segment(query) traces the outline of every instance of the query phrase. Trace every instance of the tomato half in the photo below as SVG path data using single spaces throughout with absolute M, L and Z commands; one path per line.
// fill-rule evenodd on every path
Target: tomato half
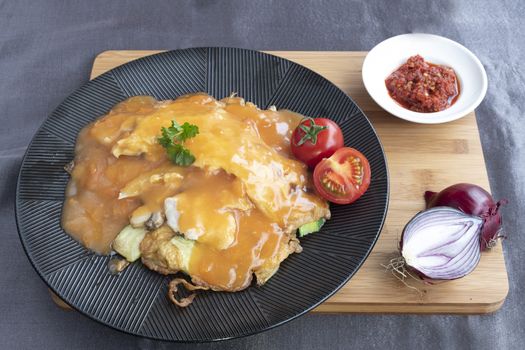
M 313 169 L 323 158 L 328 158 L 338 149 L 344 146 L 344 142 L 343 135 L 341 130 L 337 124 L 331 120 L 324 118 L 305 118 L 293 132 L 291 140 L 291 150 L 295 157 Z
M 363 154 L 352 148 L 345 147 L 338 150 L 329 158 L 323 159 L 315 168 L 313 176 L 314 184 L 317 191 L 322 197 L 331 202 L 339 204 L 348 204 L 354 202 L 364 194 L 369 186 L 371 178 L 371 172 L 369 162 Z

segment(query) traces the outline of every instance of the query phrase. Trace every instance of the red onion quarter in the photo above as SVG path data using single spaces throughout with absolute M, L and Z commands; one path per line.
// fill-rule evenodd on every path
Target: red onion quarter
M 448 207 L 436 207 L 418 213 L 404 228 L 400 245 L 401 253 L 406 265 L 413 269 L 424 278 L 435 280 L 450 280 L 460 278 L 472 272 L 477 265 L 481 257 L 480 240 L 480 232 L 484 221 L 480 217 L 469 215 L 456 209 Z

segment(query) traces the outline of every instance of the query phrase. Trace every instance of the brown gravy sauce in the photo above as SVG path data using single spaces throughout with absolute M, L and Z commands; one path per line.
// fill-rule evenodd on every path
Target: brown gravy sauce
M 231 185 L 232 200 L 242 196 L 233 176 L 221 171 L 208 172 L 193 166 L 186 168 L 177 167 L 167 160 L 163 149 L 154 145 L 146 155 L 114 157 L 112 150 L 117 142 L 130 134 L 139 118 L 157 113 L 160 105 L 164 113 L 176 112 L 191 115 L 221 104 L 231 118 L 237 118 L 253 125 L 264 142 L 281 154 L 291 157 L 289 142 L 292 132 L 303 116 L 287 111 L 260 110 L 239 98 L 226 98 L 219 102 L 204 94 L 196 94 L 182 97 L 174 101 L 156 101 L 153 97 L 140 96 L 131 98 L 117 105 L 106 115 L 83 128 L 78 137 L 75 152 L 75 165 L 67 188 L 62 220 L 64 230 L 91 250 L 101 254 L 108 254 L 111 250 L 111 244 L 122 228 L 129 224 L 133 212 L 162 210 L 164 198 L 180 193 L 185 194 L 189 200 L 181 201 L 179 211 L 189 213 L 180 223 L 189 227 L 203 222 L 207 225 L 215 225 L 218 232 L 225 224 L 218 212 L 218 202 L 225 197 L 220 191 L 212 191 Z M 231 209 L 239 228 L 235 235 L 234 244 L 226 249 L 217 249 L 213 242 L 222 237 L 205 237 L 196 241 L 189 268 L 192 275 L 211 284 L 232 289 L 241 289 L 251 281 L 251 270 L 276 255 L 279 245 L 287 240 L 286 235 L 278 224 L 254 207 L 245 211 Z M 160 129 L 158 123 L 153 121 L 151 128 L 160 135 Z M 123 193 L 130 195 L 122 199 Z

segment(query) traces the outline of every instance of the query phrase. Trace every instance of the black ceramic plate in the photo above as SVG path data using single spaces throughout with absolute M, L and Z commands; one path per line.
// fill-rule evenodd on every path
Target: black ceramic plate
M 280 325 L 305 313 L 324 301 L 348 281 L 365 260 L 377 239 L 385 218 L 388 200 L 388 178 L 384 154 L 376 133 L 364 114 L 350 98 L 330 82 L 312 71 L 290 61 L 256 51 L 231 48 L 197 48 L 166 52 L 137 60 L 114 69 L 89 82 L 69 96 L 46 120 L 30 144 L 19 173 L 16 203 L 17 222 L 21 241 L 31 262 L 41 277 L 57 295 L 74 308 L 93 319 L 119 330 L 141 336 L 170 341 L 210 341 L 249 335 Z M 62 230 L 60 221 L 65 189 L 69 176 L 62 168 L 73 158 L 76 138 L 81 128 L 106 112 L 118 102 L 135 95 L 151 95 L 159 99 L 173 99 L 184 94 L 204 91 L 220 99 L 234 92 L 263 108 L 273 105 L 280 109 L 288 109 L 310 116 L 323 116 L 335 120 L 343 131 L 347 146 L 355 147 L 369 159 L 372 171 L 371 185 L 365 195 L 354 204 L 346 206 L 331 205 L 332 217 L 319 233 L 308 236 L 301 240 L 303 252 L 291 256 L 283 262 L 278 272 L 262 287 L 253 286 L 241 292 L 233 293 L 202 292 L 190 307 L 182 309 L 171 304 L 167 297 L 167 283 L 171 279 L 147 269 L 139 262 L 134 263 L 118 276 L 111 276 L 107 270 L 108 257 L 93 255 Z

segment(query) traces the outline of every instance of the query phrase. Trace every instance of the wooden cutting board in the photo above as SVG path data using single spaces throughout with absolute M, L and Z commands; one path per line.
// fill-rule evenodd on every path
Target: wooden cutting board
M 364 111 L 376 129 L 383 144 L 387 157 L 391 189 L 388 215 L 381 235 L 371 254 L 356 275 L 336 294 L 317 308 L 313 312 L 406 313 L 440 313 L 477 314 L 495 312 L 503 303 L 508 291 L 508 280 L 501 245 L 482 255 L 481 261 L 475 271 L 465 278 L 435 285 L 427 285 L 413 281 L 409 282 L 421 291 L 422 295 L 407 288 L 382 267 L 396 253 L 398 240 L 404 226 L 414 214 L 424 208 L 423 194 L 425 190 L 440 190 L 454 183 L 467 182 L 478 184 L 488 190 L 489 184 L 475 116 L 474 112 L 457 121 L 438 125 L 424 125 L 407 122 L 390 115 L 375 104 L 364 88 L 361 76 L 361 68 L 366 52 L 267 52 L 301 64 L 319 73 L 346 92 Z M 100 54 L 94 61 L 91 78 L 129 61 L 161 51 L 107 51 Z

